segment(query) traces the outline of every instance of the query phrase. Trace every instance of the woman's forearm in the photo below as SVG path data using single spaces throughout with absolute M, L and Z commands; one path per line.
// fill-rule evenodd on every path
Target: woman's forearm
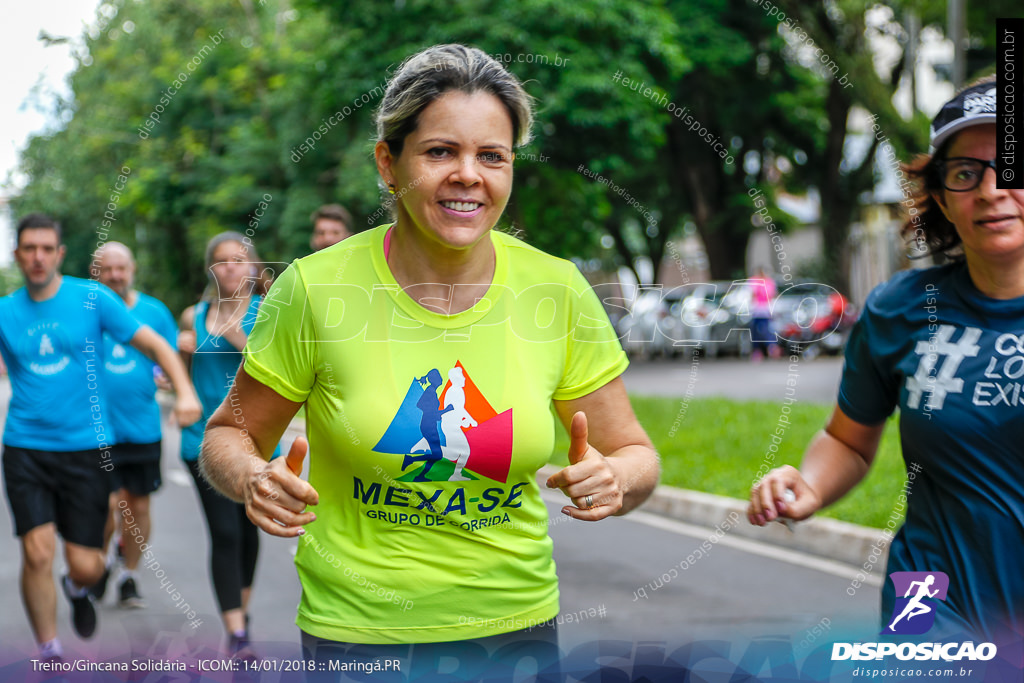
M 249 481 L 254 473 L 265 469 L 267 462 L 261 455 L 254 441 L 243 428 L 230 425 L 211 425 L 207 427 L 203 440 L 200 456 L 200 466 L 204 476 L 214 488 L 227 497 L 237 502 L 244 502 L 245 490 Z
M 864 478 L 870 468 L 870 462 L 858 452 L 832 435 L 827 430 L 822 430 L 813 438 L 806 451 L 800 467 L 801 472 L 807 485 L 811 487 L 821 500 L 821 507 L 826 507 L 839 500 Z

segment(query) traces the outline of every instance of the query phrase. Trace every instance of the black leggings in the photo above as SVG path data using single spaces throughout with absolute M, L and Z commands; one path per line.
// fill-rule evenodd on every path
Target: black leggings
M 241 590 L 252 586 L 258 557 L 259 541 L 259 530 L 247 517 L 244 505 L 232 501 L 218 493 L 201 475 L 198 461 L 186 461 L 195 484 L 206 519 L 210 540 L 210 570 L 214 589 L 221 613 L 242 607 Z

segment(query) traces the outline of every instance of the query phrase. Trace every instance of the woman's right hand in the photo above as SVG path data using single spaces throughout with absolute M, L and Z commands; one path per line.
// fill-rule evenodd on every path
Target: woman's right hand
M 282 537 L 296 537 L 305 533 L 303 526 L 316 520 L 316 514 L 306 510 L 306 505 L 317 505 L 319 501 L 318 493 L 311 485 L 300 477 L 305 456 L 308 451 L 308 443 L 304 437 L 297 437 L 286 456 L 255 467 L 249 476 L 244 489 L 244 499 L 247 515 L 254 524 L 269 534 Z
M 178 333 L 177 342 L 178 352 L 191 354 L 196 352 L 197 340 L 196 331 L 189 329 L 191 330 L 183 330 Z
M 771 471 L 752 487 L 747 513 L 748 519 L 752 525 L 762 526 L 774 520 L 785 518 L 799 521 L 809 517 L 822 507 L 822 499 L 806 482 L 799 470 L 789 465 L 785 465 Z M 787 500 L 786 490 L 792 491 L 791 500 Z

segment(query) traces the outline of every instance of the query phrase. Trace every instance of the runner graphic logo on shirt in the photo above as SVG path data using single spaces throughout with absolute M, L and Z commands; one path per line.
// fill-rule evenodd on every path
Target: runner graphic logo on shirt
M 31 372 L 40 376 L 53 376 L 64 370 L 70 364 L 70 356 L 68 352 L 70 345 L 60 329 L 58 322 L 44 322 L 35 325 L 26 330 L 25 347 L 29 352 L 23 355 L 29 360 L 28 367 Z
M 49 335 L 44 333 L 41 338 L 40 342 L 39 353 L 40 356 L 52 355 L 55 351 Z
M 105 364 L 107 371 L 116 374 L 127 374 L 133 371 L 137 365 L 135 359 L 128 357 L 127 351 L 121 343 L 114 343 L 111 349 L 110 359 L 107 360 Z
M 399 481 L 467 481 L 482 477 L 503 483 L 507 482 L 512 455 L 512 409 L 499 414 L 482 395 L 460 362 L 447 371 L 447 382 L 437 368 L 429 369 L 424 375 L 413 378 L 401 405 L 385 433 L 372 450 L 382 453 L 405 455 Z

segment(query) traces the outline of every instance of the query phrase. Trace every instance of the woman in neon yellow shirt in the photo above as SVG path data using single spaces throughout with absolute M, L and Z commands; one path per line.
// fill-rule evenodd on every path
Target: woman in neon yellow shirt
M 228 496 L 245 502 L 250 518 L 269 534 L 286 537 L 304 535 L 295 561 L 303 587 L 297 622 L 311 651 L 325 645 L 484 642 L 491 644 L 550 639 L 558 609 L 558 589 L 544 505 L 534 475 L 552 453 L 555 432 L 551 406 L 570 433 L 569 465 L 547 480 L 571 499 L 563 514 L 593 522 L 642 504 L 657 482 L 659 460 L 634 414 L 619 376 L 628 363 L 597 297 L 576 268 L 495 229 L 512 191 L 513 148 L 528 142 L 532 115 L 530 99 L 514 76 L 480 50 L 450 44 L 430 48 L 408 59 L 391 81 L 378 113 L 377 168 L 394 201 L 395 220 L 291 264 L 265 300 L 231 395 L 210 420 L 202 462 L 209 479 Z M 307 434 L 312 454 L 308 483 L 299 477 L 308 444 L 300 438 L 281 462 L 264 461 L 301 405 L 307 405 Z M 463 438 L 452 433 L 455 418 Z

